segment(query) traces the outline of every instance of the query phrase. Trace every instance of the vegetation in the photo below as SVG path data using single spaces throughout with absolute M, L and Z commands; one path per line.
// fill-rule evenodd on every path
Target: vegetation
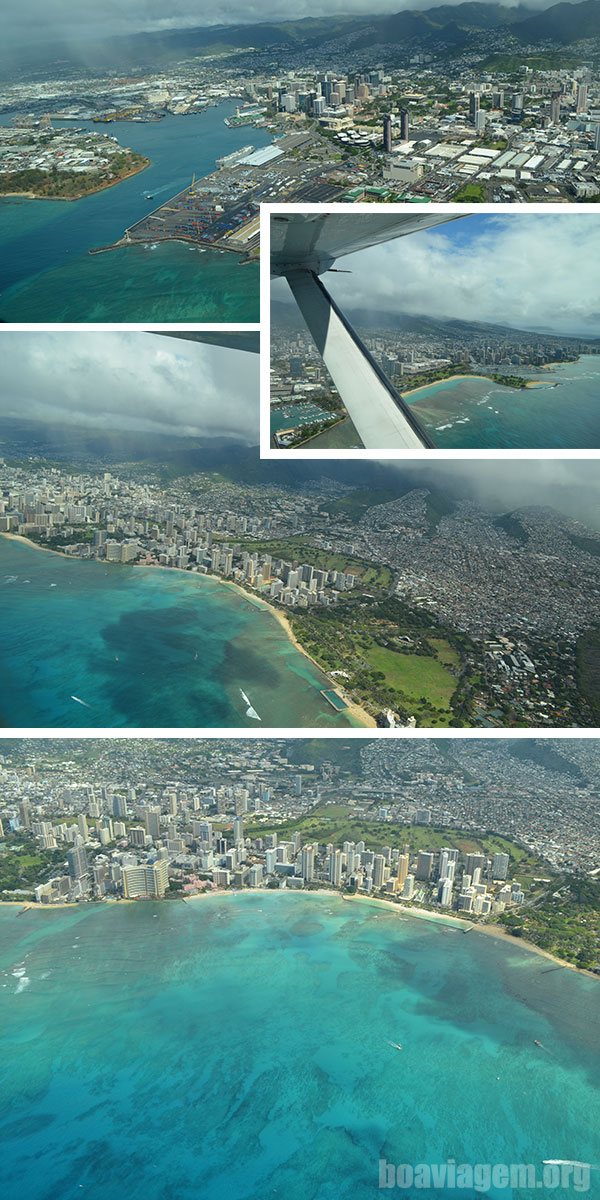
M 93 539 L 94 530 L 88 526 L 81 527 L 73 527 L 72 532 L 67 534 L 63 533 L 57 533 L 47 537 L 39 532 L 28 534 L 29 539 L 37 544 L 49 549 L 58 550 L 62 549 L 67 546 L 79 543 L 91 543 Z
M 309 561 L 315 568 L 328 571 L 333 570 L 356 575 L 361 584 L 375 590 L 385 590 L 392 585 L 392 571 L 386 566 L 375 565 L 349 555 L 343 555 L 315 548 L 310 541 L 299 535 L 280 540 L 248 539 L 243 541 L 243 547 L 250 552 L 256 551 L 261 554 L 271 554 L 273 558 L 281 558 L 291 562 L 295 566 Z
M 129 151 L 116 154 L 107 167 L 86 173 L 61 171 L 55 167 L 49 171 L 32 168 L 0 175 L 0 195 L 14 194 L 31 194 L 38 198 L 74 200 L 98 191 L 142 170 L 149 165 L 149 160 L 136 152 Z
M 510 513 L 506 513 L 495 519 L 494 524 L 515 539 L 524 544 L 529 541 L 529 535 L 526 529 L 514 514 Z
M 533 905 L 521 908 L 517 911 L 503 914 L 500 922 L 513 936 L 525 938 L 539 947 L 580 968 L 600 972 L 600 880 L 583 877 L 564 876 Z
M 490 377 L 496 384 L 516 389 L 525 389 L 528 381 L 523 377 L 516 375 L 509 375 L 492 373 Z
M 412 611 L 395 598 L 383 598 L 370 603 L 342 602 L 332 608 L 288 613 L 294 633 L 305 650 L 329 673 L 341 672 L 340 682 L 356 701 L 375 715 L 389 708 L 405 720 L 412 716 L 420 726 L 448 726 L 465 713 L 455 699 L 462 680 L 462 645 L 459 638 L 434 622 L 432 616 Z
M 591 555 L 596 556 L 600 556 L 600 537 L 593 538 L 575 534 L 570 534 L 569 539 L 575 547 Z
M 581 636 L 577 644 L 576 655 L 576 665 L 578 689 L 596 717 L 600 717 L 600 626 L 588 630 Z
M 473 182 L 462 185 L 452 198 L 454 202 L 484 203 L 487 199 L 484 185 Z
M 301 445 L 329 429 L 338 423 L 340 418 L 332 416 L 302 426 L 298 428 L 288 442 L 288 446 L 293 447 Z
M 20 831 L 15 834 L 9 834 L 4 841 L 0 843 L 0 899 L 10 899 L 12 893 L 25 891 L 33 896 L 33 890 L 40 880 L 57 872 L 60 864 L 64 863 L 65 854 L 63 850 L 45 851 L 37 851 L 32 835 Z
M 379 851 L 385 844 L 409 845 L 412 852 L 438 850 L 450 844 L 464 855 L 471 853 L 483 853 L 490 856 L 496 853 L 509 853 L 509 879 L 516 871 L 520 882 L 525 877 L 542 876 L 548 873 L 545 864 L 522 848 L 509 840 L 493 833 L 477 834 L 440 825 L 426 826 L 399 824 L 377 820 L 376 816 L 357 815 L 348 804 L 325 802 L 318 805 L 305 815 L 273 824 L 281 841 L 297 832 L 301 834 L 303 843 L 314 842 L 323 845 L 330 843 L 341 847 L 346 840 L 364 840 L 371 850 Z M 261 836 L 270 827 L 259 821 L 244 825 L 247 836 Z

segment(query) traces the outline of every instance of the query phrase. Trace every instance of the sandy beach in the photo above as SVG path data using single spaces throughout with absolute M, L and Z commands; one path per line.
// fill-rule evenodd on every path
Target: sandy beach
M 381 899 L 356 895 L 352 896 L 344 895 L 344 901 L 360 901 L 375 905 L 420 919 L 431 920 L 452 925 L 466 933 L 468 929 L 475 933 L 480 933 L 501 940 L 551 961 L 558 967 L 565 968 L 597 980 L 599 976 L 590 971 L 581 969 L 570 963 L 537 946 L 526 939 L 514 937 L 499 925 L 473 922 L 448 914 L 391 902 Z M 331 895 L 325 891 L 320 894 Z
M 459 374 L 447 376 L 446 378 L 433 381 L 427 384 L 408 390 L 402 390 L 402 394 L 403 398 L 408 398 L 430 388 L 447 382 L 454 381 L 477 379 L 485 380 L 489 382 L 493 382 L 490 377 L 477 374 Z
M 446 382 L 468 380 L 484 380 L 489 383 L 497 382 L 489 376 L 477 374 L 459 374 L 449 376 L 444 379 L 434 381 L 430 383 L 411 390 L 402 391 L 403 398 L 408 398 L 430 388 Z M 546 380 L 526 380 L 524 389 L 516 388 L 512 390 L 525 390 L 529 388 L 534 388 L 547 385 Z M 543 367 L 540 369 L 549 369 L 551 366 L 559 364 L 549 364 L 548 368 Z M 512 386 L 510 385 L 499 385 L 502 386 Z
M 332 687 L 342 694 L 348 712 L 362 727 L 376 728 L 376 723 L 373 717 L 349 698 L 318 662 L 305 650 L 295 636 L 289 621 L 284 613 L 254 593 L 248 591 L 235 582 L 215 575 L 205 575 L 200 572 L 191 572 L 182 568 L 165 566 L 161 564 L 140 562 L 127 564 L 134 569 L 139 568 L 177 572 L 186 576 L 207 578 L 222 586 L 226 586 L 235 591 L 246 600 L 271 614 L 278 622 L 295 648 L 317 668 L 331 683 Z M 4 532 L 0 536 L 26 545 L 46 553 L 57 554 L 71 561 L 93 561 L 86 559 L 82 560 L 75 556 L 66 554 L 62 551 L 43 546 L 22 535 Z M 124 564 L 104 564 L 112 566 Z
M 499 925 L 472 922 L 445 912 L 438 912 L 376 897 L 345 893 L 320 887 L 307 889 L 298 889 L 298 895 L 316 895 L 345 904 L 349 902 L 374 906 L 403 917 L 443 924 L 465 934 L 470 931 L 500 940 L 553 963 L 558 968 L 566 969 L 598 981 L 600 976 L 588 970 L 582 969 L 525 939 L 514 937 Z M 0 901 L 2 907 L 18 907 L 22 912 L 87 907 L 85 903 L 64 901 L 48 904 L 42 904 L 30 901 Z M 186 895 L 182 894 L 174 898 L 183 902 L 198 901 L 211 897 L 235 897 L 244 893 L 237 890 L 218 888 L 210 888 L 202 892 Z M 144 901 L 123 898 L 116 900 L 105 899 L 89 902 L 95 905 L 124 904 L 136 904 Z M 255 894 L 260 894 L 261 889 L 252 889 Z M 295 890 L 289 889 L 295 895 Z
M 46 553 L 56 554 L 71 560 L 76 556 L 68 555 L 63 551 L 49 547 L 43 546 L 22 535 L 15 534 L 7 532 L 0 532 L 0 537 L 18 542 Z

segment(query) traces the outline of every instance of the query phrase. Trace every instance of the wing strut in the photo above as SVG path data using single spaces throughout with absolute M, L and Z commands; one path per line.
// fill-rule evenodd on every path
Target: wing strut
M 413 412 L 387 378 L 313 270 L 302 269 L 286 272 L 286 278 L 306 324 L 365 448 L 377 450 L 433 448 L 433 443 Z

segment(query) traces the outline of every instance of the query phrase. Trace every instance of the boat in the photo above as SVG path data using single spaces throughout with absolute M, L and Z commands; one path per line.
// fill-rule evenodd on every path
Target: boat
M 244 701 L 247 706 L 246 716 L 252 719 L 257 721 L 261 721 L 260 717 L 253 706 L 249 698 L 245 692 L 240 688 L 240 692 L 242 697 Z
M 543 1160 L 543 1165 L 569 1166 L 581 1168 L 588 1170 L 599 1170 L 600 1167 L 587 1163 L 581 1162 L 577 1160 L 560 1160 Z
M 84 707 L 91 708 L 91 705 L 86 702 L 80 698 L 74 695 L 71 695 L 71 699 Z
M 401 1051 L 403 1050 L 403 1046 L 401 1044 L 390 1041 L 388 1041 L 388 1045 L 393 1048 L 397 1050 Z

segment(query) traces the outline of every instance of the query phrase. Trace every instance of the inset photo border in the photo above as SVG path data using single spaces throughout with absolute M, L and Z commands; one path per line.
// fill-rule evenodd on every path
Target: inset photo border
M 600 212 L 596 205 L 401 203 L 387 204 L 261 204 L 261 354 L 260 455 L 266 459 L 401 459 L 594 458 L 600 449 L 600 406 L 589 405 L 596 389 L 600 400 L 600 328 L 594 333 L 592 305 L 586 315 L 587 288 L 600 295 Z M 297 384 L 280 377 L 282 410 L 291 408 L 294 389 L 299 383 L 304 412 L 299 428 L 290 423 L 289 440 L 275 444 L 272 428 L 272 281 L 278 277 L 288 280 L 292 328 L 304 331 L 313 363 L 309 372 L 331 393 L 312 405 L 306 392 L 318 386 L 303 379 L 304 360 L 296 357 Z M 427 246 L 412 244 L 410 258 L 402 254 L 408 235 L 431 232 Z M 403 345 L 399 355 L 393 328 L 377 322 L 397 313 Z M 366 336 L 359 289 L 369 277 L 363 309 L 370 308 L 374 318 Z M 585 420 L 580 421 L 572 400 L 573 384 L 581 393 Z M 357 254 L 371 250 L 367 271 L 359 274 Z M 415 403 L 406 403 L 406 393 L 421 393 Z M 390 275 L 382 273 L 389 246 Z M 286 231 L 273 236 L 275 221 Z M 416 345 L 407 353 L 412 330 Z M 410 379 L 410 389 L 403 388 L 401 377 Z M 431 314 L 422 311 L 431 296 Z M 449 331 L 456 331 L 449 353 Z

